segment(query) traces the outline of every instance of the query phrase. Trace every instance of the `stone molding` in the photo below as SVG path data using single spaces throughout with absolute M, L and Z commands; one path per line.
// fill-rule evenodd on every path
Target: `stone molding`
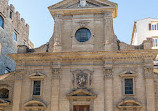
M 124 71 L 124 72 L 120 74 L 120 77 L 137 77 L 139 75 L 137 73 L 129 70 L 128 71 Z
M 69 100 L 74 100 L 72 99 L 79 100 L 83 100 L 90 99 L 94 99 L 98 96 L 97 95 L 87 90 L 83 89 L 78 89 L 66 95 Z M 74 95 L 75 95 L 75 96 L 74 97 Z
M 46 104 L 41 101 L 37 100 L 32 100 L 24 104 L 24 108 L 26 111 L 35 110 L 39 110 L 43 111 L 45 111 L 43 110 L 47 108 Z
M 122 111 L 126 111 L 136 109 L 138 111 L 142 108 L 142 104 L 135 98 L 131 97 L 127 97 L 125 98 L 119 103 L 117 107 Z M 124 110 L 125 109 L 127 110 Z
M 46 75 L 39 72 L 34 72 L 36 73 L 33 73 L 30 75 L 29 76 L 30 79 L 43 79 L 47 76 Z
M 50 61 L 57 62 L 61 61 L 62 62 L 67 61 L 71 62 L 72 61 L 83 61 L 100 61 L 110 59 L 119 59 L 121 60 L 126 59 L 130 59 L 134 60 L 139 59 L 149 59 L 153 60 L 156 56 L 157 54 L 153 51 L 145 50 L 147 51 L 139 51 L 139 54 L 138 51 L 118 51 L 120 52 L 115 51 L 111 52 L 112 51 L 94 52 L 64 52 L 48 53 L 44 53 L 36 54 L 38 53 L 26 54 L 10 54 L 8 55 L 18 63 L 22 61 L 20 60 L 31 61 Z

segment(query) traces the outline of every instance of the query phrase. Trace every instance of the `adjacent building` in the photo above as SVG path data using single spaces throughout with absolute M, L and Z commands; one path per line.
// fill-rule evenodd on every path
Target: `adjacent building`
M 8 54 L 16 63 L 15 71 L 6 74 L 0 75 L 0 110 L 3 111 L 158 111 L 158 74 L 153 72 L 153 60 L 157 54 L 157 50 L 152 50 L 152 38 L 143 41 L 142 47 L 130 45 L 119 41 L 113 31 L 113 19 L 117 17 L 117 4 L 106 0 L 64 0 L 54 5 L 53 5 L 48 8 L 55 22 L 53 35 L 48 43 L 41 46 L 40 48 L 30 49 L 26 46 L 22 45 L 18 45 L 18 54 Z
M 148 38 L 152 38 L 153 42 L 153 46 L 152 49 L 158 49 L 158 19 L 149 18 L 145 18 L 145 19 L 138 20 L 134 22 L 133 33 L 132 31 L 131 45 L 141 45 L 143 41 L 147 39 Z
M 20 45 L 25 45 L 31 48 L 33 48 L 34 47 L 32 43 L 29 39 L 29 25 L 24 22 L 26 21 L 22 18 L 20 18 L 20 14 L 19 12 L 15 12 L 15 9 L 13 5 L 8 5 L 8 0 L 1 0 L 0 3 L 0 74 L 2 74 L 10 72 L 15 70 L 15 66 L 16 64 L 8 55 L 8 54 L 13 53 L 17 53 L 17 46 Z
M 146 18 L 144 19 L 138 20 L 134 22 L 134 24 L 131 40 L 131 45 L 137 45 L 138 47 L 142 47 L 142 45 L 143 41 L 147 39 L 147 38 L 151 38 L 153 42 L 152 49 L 158 49 L 158 19 L 150 18 Z M 155 67 L 157 67 L 158 65 L 158 55 L 154 61 Z

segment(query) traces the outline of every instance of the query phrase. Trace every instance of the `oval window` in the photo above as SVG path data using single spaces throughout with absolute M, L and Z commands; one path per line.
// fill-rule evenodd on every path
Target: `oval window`
M 91 33 L 89 29 L 85 28 L 81 28 L 77 30 L 75 36 L 77 40 L 77 41 L 81 42 L 85 42 L 89 40 L 91 36 Z

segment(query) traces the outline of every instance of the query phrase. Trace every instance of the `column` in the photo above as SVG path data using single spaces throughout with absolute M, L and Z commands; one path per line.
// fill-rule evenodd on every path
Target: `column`
M 154 78 L 153 69 L 151 68 L 145 68 L 145 79 L 146 93 L 147 107 L 147 111 L 155 111 L 155 95 L 154 82 Z
M 110 12 L 108 12 L 104 14 L 104 31 L 105 45 L 105 51 L 109 51 L 113 50 L 114 45 L 113 47 L 114 44 L 115 46 L 114 41 L 115 40 L 117 39 L 115 38 L 114 37 L 113 24 L 113 20 L 112 13 Z
M 59 69 L 53 69 L 52 82 L 52 88 L 51 101 L 51 111 L 59 111 L 59 85 L 60 79 L 59 72 L 60 74 Z
M 104 93 L 105 99 L 105 107 L 104 111 L 113 111 L 113 93 L 112 88 L 113 90 L 112 81 L 112 69 L 105 69 L 104 71 L 105 85 L 105 95 Z
M 20 111 L 20 105 L 21 95 L 22 81 L 23 80 L 15 80 L 14 85 L 14 91 L 13 95 L 14 93 L 13 98 L 13 104 L 12 111 Z

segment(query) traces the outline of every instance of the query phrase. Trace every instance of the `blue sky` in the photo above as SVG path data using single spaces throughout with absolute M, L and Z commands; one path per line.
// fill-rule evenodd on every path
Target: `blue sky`
M 51 37 L 53 33 L 54 23 L 53 19 L 50 13 L 49 12 L 47 7 L 52 5 L 63 0 L 10 0 L 9 3 L 9 4 L 13 4 L 15 6 L 15 10 L 20 12 L 21 16 L 21 18 L 24 18 L 27 24 L 28 23 L 30 27 L 30 32 L 29 36 L 31 41 L 34 43 L 35 47 L 38 47 L 48 42 Z M 119 40 L 128 43 L 130 43 L 131 36 L 132 32 L 133 26 L 134 21 L 141 19 L 150 17 L 153 18 L 158 18 L 158 8 L 157 3 L 158 5 L 158 0 L 108 0 L 118 4 L 118 17 L 114 19 L 114 31 L 117 36 Z

